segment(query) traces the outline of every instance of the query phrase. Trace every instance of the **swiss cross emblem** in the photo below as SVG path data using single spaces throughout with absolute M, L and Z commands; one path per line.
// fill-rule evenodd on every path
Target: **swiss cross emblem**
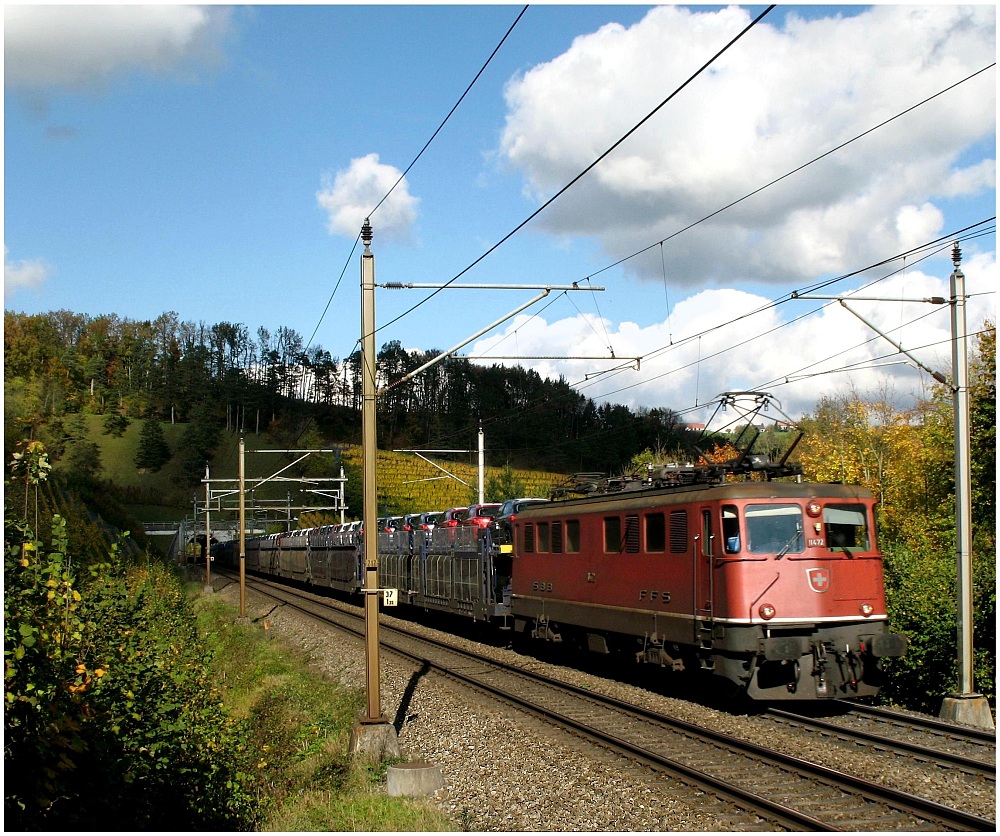
M 830 570 L 821 568 L 814 568 L 806 570 L 810 588 L 815 592 L 822 593 L 828 590 L 830 585 L 831 575 Z

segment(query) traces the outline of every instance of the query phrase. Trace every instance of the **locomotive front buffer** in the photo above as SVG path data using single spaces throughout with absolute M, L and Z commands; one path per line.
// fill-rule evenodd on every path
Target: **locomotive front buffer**
M 817 699 L 875 695 L 882 684 L 881 659 L 904 656 L 907 646 L 906 636 L 892 633 L 871 632 L 871 625 L 863 625 L 868 632 L 856 632 L 841 626 L 834 631 L 840 636 L 793 635 L 773 636 L 759 640 L 759 652 L 754 669 L 749 672 L 748 695 L 759 699 Z

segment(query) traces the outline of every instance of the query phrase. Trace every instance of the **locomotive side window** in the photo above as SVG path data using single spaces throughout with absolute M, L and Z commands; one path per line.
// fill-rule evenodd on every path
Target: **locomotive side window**
M 645 514 L 645 528 L 646 552 L 665 552 L 666 548 L 666 534 L 665 517 L 663 513 Z
M 702 555 L 710 557 L 713 555 L 714 538 L 712 527 L 712 516 L 711 511 L 706 509 L 702 511 Z
M 762 504 L 746 506 L 745 517 L 748 548 L 751 553 L 773 553 L 780 557 L 788 553 L 802 553 L 804 546 L 802 509 L 796 504 Z
M 537 551 L 541 553 L 550 551 L 551 547 L 549 523 L 539 522 L 536 528 L 536 541 Z
M 580 524 L 579 520 L 566 520 L 566 526 L 565 549 L 567 553 L 578 553 L 580 550 Z
M 526 553 L 531 553 L 535 551 L 535 531 L 533 523 L 525 523 L 523 531 L 523 548 Z
M 734 554 L 740 552 L 740 541 L 739 520 L 736 506 L 730 505 L 724 505 L 722 511 L 722 523 L 724 546 L 725 553 Z
M 829 504 L 823 507 L 823 519 L 827 544 L 830 550 L 847 552 L 868 551 L 870 546 L 864 506 L 859 504 Z
M 617 517 L 604 517 L 604 549 L 605 553 L 618 553 L 621 549 L 622 542 L 621 523 L 621 518 Z
M 686 510 L 679 510 L 670 512 L 670 552 L 673 554 L 685 554 L 687 551 L 688 533 L 688 518 Z
M 625 520 L 625 528 L 624 551 L 631 554 L 639 553 L 640 535 L 639 519 L 638 515 L 626 515 Z

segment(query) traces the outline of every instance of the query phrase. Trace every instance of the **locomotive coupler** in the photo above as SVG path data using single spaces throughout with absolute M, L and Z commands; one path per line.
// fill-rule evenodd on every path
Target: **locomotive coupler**
M 813 653 L 813 666 L 812 675 L 816 680 L 816 687 L 817 697 L 830 696 L 829 685 L 826 670 L 829 660 L 827 656 L 825 644 L 822 642 L 815 642 L 812 647 Z
M 857 671 L 855 665 L 856 656 L 851 649 L 849 645 L 845 645 L 843 652 L 835 650 L 834 655 L 840 672 L 840 676 L 844 689 L 849 688 L 857 692 Z

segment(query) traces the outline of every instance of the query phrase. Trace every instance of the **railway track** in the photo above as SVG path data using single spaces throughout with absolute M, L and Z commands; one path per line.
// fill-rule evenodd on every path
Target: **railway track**
M 764 716 L 781 724 L 810 729 L 846 744 L 893 752 L 925 762 L 960 770 L 972 775 L 984 776 L 995 782 L 996 770 L 996 734 L 992 732 L 882 708 L 848 704 L 844 713 L 833 718 L 818 718 L 776 708 L 769 709 Z
M 878 830 L 882 831 L 945 830 L 996 830 L 991 820 L 815 764 L 756 744 L 657 713 L 517 667 L 507 665 L 444 642 L 381 625 L 382 647 L 425 669 L 432 670 L 494 700 L 500 700 L 631 761 L 727 802 L 748 818 L 735 824 L 742 829 L 759 827 L 762 820 L 773 828 L 793 830 Z M 363 636 L 363 628 L 356 606 L 345 609 L 288 587 L 254 579 L 247 583 L 275 600 L 344 631 Z M 934 758 L 929 749 L 921 758 Z

